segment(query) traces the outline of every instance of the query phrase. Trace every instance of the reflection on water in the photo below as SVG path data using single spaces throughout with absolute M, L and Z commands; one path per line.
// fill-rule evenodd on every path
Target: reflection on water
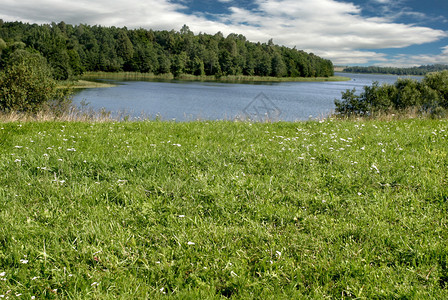
M 82 90 L 74 96 L 74 103 L 80 105 L 83 101 L 89 103 L 89 107 L 98 110 L 103 108 L 116 114 L 120 112 L 133 117 L 145 117 L 154 118 L 159 115 L 163 120 L 189 121 L 198 119 L 209 120 L 219 120 L 243 118 L 259 113 L 255 117 L 260 119 L 260 114 L 267 113 L 273 106 L 280 112 L 275 115 L 278 120 L 293 121 L 324 117 L 331 113 L 334 109 L 334 100 L 341 97 L 341 92 L 355 88 L 360 92 L 363 86 L 372 84 L 373 80 L 382 83 L 394 83 L 398 77 L 388 75 L 350 74 L 344 73 L 339 75 L 351 77 L 351 81 L 335 82 L 285 82 L 246 84 L 171 80 L 129 81 L 117 82 L 117 87 L 107 88 L 99 88 Z M 261 94 L 267 102 L 258 102 L 249 115 L 246 108 Z

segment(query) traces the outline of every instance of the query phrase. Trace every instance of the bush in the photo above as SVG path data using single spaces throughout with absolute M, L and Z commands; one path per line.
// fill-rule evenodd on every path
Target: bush
M 358 96 L 355 89 L 342 92 L 342 100 L 335 99 L 336 114 L 344 116 L 349 116 L 353 115 L 360 116 L 371 116 L 377 114 L 416 111 L 420 113 L 428 113 L 431 115 L 443 115 L 442 112 L 448 109 L 448 70 L 442 72 L 429 74 L 420 82 L 408 78 L 402 79 L 398 79 L 395 84 L 384 84 L 379 86 L 378 82 L 374 82 L 371 86 L 365 86 L 363 91 Z
M 446 109 L 448 108 L 448 70 L 446 70 L 441 72 L 431 73 L 425 76 L 423 80 L 423 84 L 424 84 L 428 87 L 436 92 L 438 99 L 438 105 Z
M 37 53 L 31 53 L 24 50 L 18 50 L 13 53 L 9 57 L 5 71 L 0 74 L 0 110 L 4 112 L 36 112 L 46 107 L 59 108 L 70 102 L 69 97 L 69 91 L 57 88 L 57 83 L 52 77 L 52 71 L 43 57 Z

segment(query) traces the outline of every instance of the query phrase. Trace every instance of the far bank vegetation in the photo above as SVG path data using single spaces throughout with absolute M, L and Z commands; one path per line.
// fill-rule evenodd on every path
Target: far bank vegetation
M 54 79 L 66 80 L 86 72 L 135 72 L 159 74 L 171 74 L 176 77 L 182 74 L 187 74 L 201 76 L 205 75 L 218 77 L 232 75 L 286 77 L 324 77 L 333 76 L 333 65 L 331 61 L 297 49 L 275 45 L 272 39 L 265 43 L 256 43 L 248 41 L 244 35 L 232 33 L 225 37 L 221 32 L 212 35 L 203 33 L 195 34 L 185 25 L 178 31 L 156 31 L 152 30 L 82 25 L 70 25 L 63 22 L 41 25 L 18 22 L 4 22 L 0 21 L 0 47 L 4 48 L 0 61 L 0 67 L 4 67 L 10 53 L 18 49 L 38 52 L 45 57 L 52 68 Z

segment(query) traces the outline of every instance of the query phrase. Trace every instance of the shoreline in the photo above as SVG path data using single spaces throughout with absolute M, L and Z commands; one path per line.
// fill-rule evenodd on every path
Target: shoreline
M 347 81 L 351 78 L 342 76 L 320 77 L 267 77 L 257 76 L 235 75 L 231 75 L 218 77 L 214 76 L 199 76 L 187 74 L 182 74 L 176 77 L 171 74 L 163 74 L 157 75 L 150 73 L 124 72 L 116 72 L 112 73 L 104 72 L 89 72 L 82 75 L 81 80 L 90 82 L 91 79 L 104 79 L 127 80 L 168 80 L 191 81 L 217 82 L 230 83 L 251 83 L 258 82 L 256 83 L 269 82 L 316 82 L 339 81 Z
M 81 79 L 79 79 L 79 80 L 66 82 L 62 82 L 59 86 L 59 88 L 84 89 L 89 88 L 106 88 L 118 86 L 115 84 L 104 83 L 100 82 Z

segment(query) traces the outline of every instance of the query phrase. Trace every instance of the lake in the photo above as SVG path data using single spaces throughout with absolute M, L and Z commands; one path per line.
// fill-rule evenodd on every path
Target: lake
M 355 88 L 360 92 L 365 85 L 371 85 L 374 80 L 383 83 L 394 83 L 399 76 L 363 74 L 337 73 L 336 75 L 350 77 L 351 81 L 331 82 L 291 82 L 257 83 L 252 84 L 169 80 L 165 81 L 107 81 L 117 84 L 117 87 L 85 89 L 75 94 L 73 100 L 74 104 L 81 106 L 82 101 L 88 103 L 88 107 L 97 110 L 104 109 L 111 112 L 114 116 L 127 115 L 133 118 L 159 118 L 163 120 L 189 121 L 196 120 L 232 120 L 237 118 L 241 119 L 298 121 L 325 117 L 335 109 L 334 98 L 340 99 L 342 91 Z

